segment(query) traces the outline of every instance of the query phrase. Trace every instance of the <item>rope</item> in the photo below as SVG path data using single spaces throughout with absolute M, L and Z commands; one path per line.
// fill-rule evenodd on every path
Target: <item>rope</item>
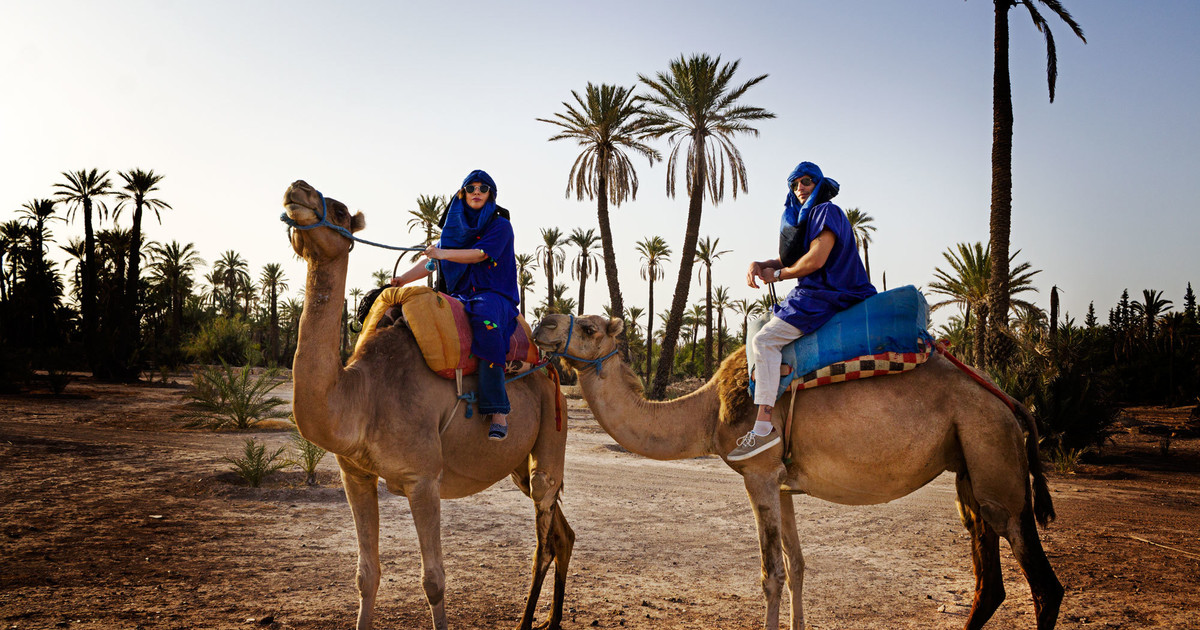
M 356 237 L 347 229 L 329 222 L 325 198 L 323 194 L 315 190 L 321 200 L 321 214 L 318 222 L 310 225 L 301 225 L 289 217 L 286 212 L 281 214 L 280 220 L 293 229 L 308 230 L 320 227 L 327 227 L 337 232 L 350 240 L 381 248 L 400 251 L 423 251 L 427 248 L 423 246 L 408 247 L 394 246 L 379 243 Z

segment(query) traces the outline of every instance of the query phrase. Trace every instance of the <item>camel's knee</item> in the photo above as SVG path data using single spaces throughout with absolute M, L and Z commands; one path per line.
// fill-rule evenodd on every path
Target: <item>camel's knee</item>
M 356 579 L 357 586 L 361 595 L 366 596 L 373 596 L 377 590 L 380 581 L 381 573 L 380 566 L 376 563 L 360 560 L 357 568 Z
M 530 482 L 530 497 L 535 503 L 538 509 L 543 510 L 549 510 L 554 504 L 557 499 L 559 491 L 561 487 L 561 481 L 542 471 L 535 471 L 531 477 Z
M 428 602 L 430 606 L 435 606 L 441 603 L 444 597 L 444 571 L 440 568 L 435 569 L 431 568 L 425 570 L 422 583 Z

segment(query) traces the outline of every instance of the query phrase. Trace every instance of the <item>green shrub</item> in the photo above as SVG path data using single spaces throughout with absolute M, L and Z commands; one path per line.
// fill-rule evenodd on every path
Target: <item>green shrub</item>
M 184 352 L 196 362 L 208 364 L 215 363 L 227 363 L 237 365 L 251 363 L 257 352 L 255 346 L 251 341 L 250 326 L 240 315 L 232 318 L 216 317 L 202 324 L 198 332 L 189 338 L 184 347 Z
M 1055 471 L 1065 474 L 1074 473 L 1087 449 L 1070 448 L 1063 446 L 1060 441 L 1059 445 L 1050 450 L 1049 457 L 1052 466 Z
M 288 404 L 284 399 L 268 395 L 277 385 L 278 369 L 266 370 L 254 377 L 250 366 L 235 368 L 223 363 L 220 367 L 206 365 L 194 375 L 192 386 L 186 395 L 189 400 L 186 411 L 175 417 L 188 420 L 188 426 L 202 426 L 214 429 L 232 428 L 237 429 L 251 428 L 260 421 L 272 418 L 287 418 L 290 412 L 280 407 Z
M 281 459 L 287 447 L 281 447 L 268 455 L 266 444 L 259 444 L 254 438 L 247 438 L 244 443 L 243 454 L 239 457 L 224 457 L 223 459 L 233 465 L 234 471 L 252 487 L 259 487 L 262 481 L 269 475 L 293 463 L 286 458 Z
M 306 473 L 306 484 L 310 486 L 316 486 L 316 469 L 322 458 L 326 455 L 327 451 L 307 440 L 296 430 L 291 435 L 292 445 L 296 454 L 293 462 Z

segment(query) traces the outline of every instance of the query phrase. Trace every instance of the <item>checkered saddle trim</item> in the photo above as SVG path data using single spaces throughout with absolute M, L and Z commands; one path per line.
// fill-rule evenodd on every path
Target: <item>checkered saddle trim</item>
M 913 369 L 926 362 L 932 349 L 927 346 L 922 352 L 900 353 L 890 352 L 872 355 L 865 355 L 817 369 L 793 380 L 787 388 L 791 391 L 799 391 L 823 385 L 867 378 L 875 376 L 899 373 Z

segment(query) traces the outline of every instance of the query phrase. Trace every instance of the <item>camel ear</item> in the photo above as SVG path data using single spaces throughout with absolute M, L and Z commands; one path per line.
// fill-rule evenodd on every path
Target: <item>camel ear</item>
M 353 216 L 350 230 L 352 233 L 360 231 L 366 227 L 365 215 L 360 211 Z
M 623 319 L 619 318 L 611 318 L 608 323 L 607 330 L 607 334 L 614 337 L 620 334 L 624 327 Z

